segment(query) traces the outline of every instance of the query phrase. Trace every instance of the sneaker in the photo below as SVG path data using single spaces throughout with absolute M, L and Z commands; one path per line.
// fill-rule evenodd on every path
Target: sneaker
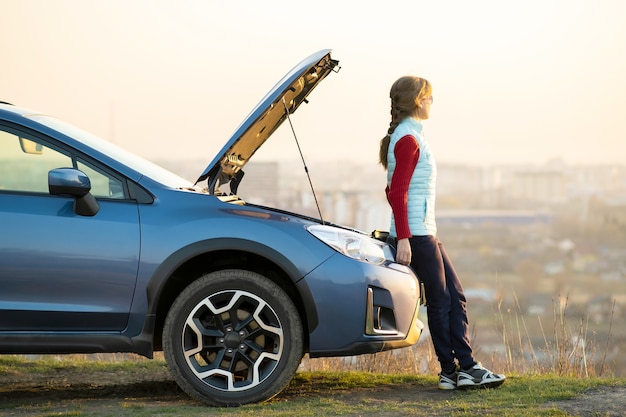
M 438 388 L 444 390 L 452 390 L 456 389 L 457 385 L 457 371 L 451 373 L 447 373 L 441 372 L 439 375 L 439 381 Z
M 468 388 L 475 388 L 479 387 L 484 388 L 494 388 L 499 386 L 505 381 L 506 377 L 503 375 L 493 373 L 484 367 L 479 363 L 478 363 L 469 369 L 460 369 L 458 372 L 457 383 L 457 387 L 461 389 Z

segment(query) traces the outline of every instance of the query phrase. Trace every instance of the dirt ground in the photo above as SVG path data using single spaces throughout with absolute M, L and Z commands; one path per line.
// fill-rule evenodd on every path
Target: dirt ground
M 63 414 L 80 403 L 81 415 L 101 415 L 102 410 L 108 410 L 115 415 L 115 407 L 148 407 L 200 406 L 177 387 L 166 368 L 160 369 L 100 371 L 87 374 L 80 374 L 65 368 L 59 368 L 54 374 L 47 374 L 41 379 L 33 378 L 33 374 L 3 374 L 0 379 L 0 416 L 14 416 L 18 417 Z M 416 387 L 409 384 L 387 386 L 375 389 L 330 390 L 313 381 L 302 385 L 292 384 L 277 397 L 274 401 L 290 401 L 322 395 L 349 404 L 364 402 L 394 401 L 398 402 L 415 401 Z M 550 408 L 555 407 L 573 416 L 601 416 L 605 417 L 624 416 L 626 412 L 626 387 L 607 387 L 588 391 L 575 399 L 545 404 Z M 445 401 L 451 393 L 432 387 L 419 387 L 419 398 Z

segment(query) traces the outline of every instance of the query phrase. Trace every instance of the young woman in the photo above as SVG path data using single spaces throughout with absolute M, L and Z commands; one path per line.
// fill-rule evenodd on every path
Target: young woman
M 485 368 L 474 359 L 469 339 L 466 300 L 462 286 L 442 243 L 436 237 L 437 230 L 435 218 L 435 190 L 437 169 L 434 157 L 424 135 L 422 121 L 428 119 L 433 101 L 431 84 L 425 79 L 412 76 L 406 76 L 398 79 L 390 89 L 391 107 L 391 121 L 388 133 L 381 141 L 379 156 L 380 162 L 387 171 L 387 197 L 392 209 L 390 236 L 395 240 L 397 251 L 396 259 L 399 263 L 412 266 L 424 286 L 427 304 L 427 317 L 434 348 L 441 366 L 439 388 L 449 390 L 457 388 L 482 387 L 496 387 L 504 382 L 506 376 L 495 374 Z

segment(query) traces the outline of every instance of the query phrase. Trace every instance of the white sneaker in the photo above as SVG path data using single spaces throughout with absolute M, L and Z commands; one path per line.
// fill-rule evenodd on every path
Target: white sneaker
M 452 390 L 456 389 L 457 383 L 457 372 L 453 372 L 449 374 L 442 372 L 439 375 L 439 381 L 438 388 L 444 390 Z
M 478 363 L 468 370 L 463 369 L 459 369 L 458 372 L 457 382 L 456 386 L 461 389 L 468 388 L 475 388 L 479 387 L 486 388 L 494 388 L 499 386 L 504 382 L 506 378 L 504 375 L 496 374 L 485 368 L 479 363 Z

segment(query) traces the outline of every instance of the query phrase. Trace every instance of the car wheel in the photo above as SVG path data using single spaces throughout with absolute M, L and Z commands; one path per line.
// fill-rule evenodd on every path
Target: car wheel
M 298 312 L 290 298 L 277 284 L 260 274 L 241 270 L 225 270 L 207 274 L 191 284 L 176 299 L 167 316 L 163 333 L 163 349 L 170 369 L 179 386 L 192 397 L 211 405 L 222 406 L 233 406 L 270 399 L 284 388 L 292 378 L 303 355 L 303 331 Z

